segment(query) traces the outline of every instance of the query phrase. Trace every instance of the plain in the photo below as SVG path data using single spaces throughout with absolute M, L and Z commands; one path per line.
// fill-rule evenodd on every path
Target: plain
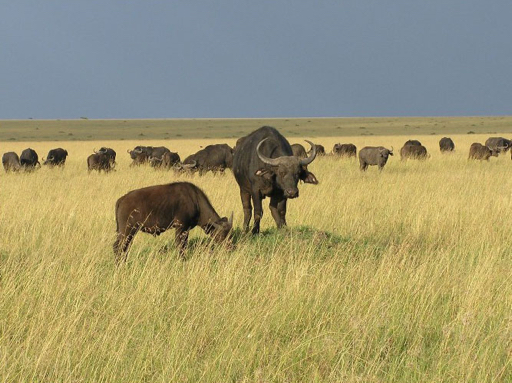
M 291 143 L 312 139 L 330 149 L 337 142 L 394 147 L 395 153 L 381 173 L 371 166 L 366 173 L 359 172 L 358 161 L 319 157 L 308 167 L 320 180 L 319 186 L 301 185 L 299 198 L 289 202 L 287 229 L 276 230 L 265 199 L 261 236 L 246 236 L 241 233 L 242 209 L 237 185 L 230 171 L 223 176 L 185 177 L 147 167 L 130 168 L 128 150 L 141 141 L 2 142 L 2 152 L 32 147 L 43 157 L 50 148 L 62 146 L 70 153 L 64 170 L 43 168 L 32 173 L 0 174 L 0 380 L 6 382 L 133 382 L 137 381 L 242 382 L 300 381 L 351 382 L 504 382 L 512 380 L 512 279 L 509 211 L 512 207 L 512 162 L 509 154 L 483 162 L 466 160 L 471 142 L 484 142 L 489 134 L 451 134 L 456 146 L 455 154 L 441 155 L 437 144 L 442 135 L 407 135 L 291 138 Z M 116 269 L 111 246 L 115 238 L 114 204 L 118 197 L 135 188 L 187 179 L 203 189 L 221 216 L 235 214 L 234 252 L 213 246 L 200 229 L 195 228 L 185 262 L 179 260 L 171 232 L 156 238 L 139 233 L 124 265 Z M 85 160 L 95 147 L 107 145 L 118 151 L 118 167 L 110 174 L 87 173 Z M 148 140 L 144 144 L 165 145 L 183 157 L 210 143 L 225 142 L 233 146 L 237 138 L 224 139 Z M 408 138 L 417 138 L 430 150 L 430 160 L 400 162 L 399 149 Z

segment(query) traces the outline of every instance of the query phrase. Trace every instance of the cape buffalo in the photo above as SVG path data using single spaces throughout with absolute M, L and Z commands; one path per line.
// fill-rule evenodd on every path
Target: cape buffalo
M 179 171 L 186 170 L 194 172 L 198 171 L 200 176 L 209 171 L 214 173 L 219 172 L 223 173 L 226 168 L 232 169 L 233 165 L 233 150 L 228 144 L 215 144 L 213 145 L 209 145 L 195 153 L 187 157 L 183 162 L 175 165 L 175 169 Z
M 43 165 L 48 165 L 49 167 L 60 166 L 64 166 L 68 153 L 65 149 L 59 148 L 55 149 L 51 149 L 48 153 L 46 160 L 43 157 Z
M 468 160 L 469 159 L 481 160 L 485 160 L 489 161 L 489 158 L 492 156 L 498 157 L 498 151 L 495 151 L 486 146 L 483 145 L 479 143 L 473 143 L 470 147 Z
M 308 158 L 302 159 L 294 156 L 289 142 L 274 127 L 264 126 L 245 137 L 235 152 L 233 162 L 233 173 L 240 188 L 240 192 L 244 213 L 244 229 L 248 231 L 252 213 L 251 198 L 254 205 L 254 225 L 252 231 L 253 235 L 260 232 L 260 221 L 263 214 L 262 201 L 265 197 L 270 196 L 270 209 L 277 226 L 281 227 L 286 224 L 286 206 L 288 198 L 295 198 L 299 196 L 299 191 L 297 187 L 299 180 L 313 184 L 319 184 L 315 175 L 307 170 L 307 166 L 316 158 L 316 148 L 314 144 L 308 141 L 312 147 L 312 153 Z
M 319 144 L 315 144 L 316 150 L 317 152 L 317 156 L 325 156 L 326 154 L 324 146 Z M 312 153 L 312 149 L 311 149 L 307 152 L 308 156 Z
M 301 158 L 307 158 L 308 156 L 304 147 L 300 144 L 293 144 L 291 145 L 292 151 L 294 156 Z
M 218 242 L 224 241 L 228 236 L 232 228 L 232 216 L 229 222 L 226 217 L 222 218 L 218 215 L 203 191 L 193 184 L 186 182 L 176 182 L 171 184 L 152 186 L 131 191 L 117 200 L 115 209 L 117 228 L 117 238 L 114 244 L 113 248 L 117 263 L 127 258 L 127 251 L 135 235 L 140 231 L 157 236 L 171 228 L 176 228 L 175 236 L 181 257 L 184 258 L 184 253 L 187 246 L 189 231 L 198 225 Z
M 96 153 L 97 153 L 106 155 L 108 159 L 111 170 L 112 169 L 115 167 L 116 163 L 116 153 L 113 149 L 105 147 L 103 147 L 98 150 L 99 151 L 93 150 L 95 154 Z
M 137 146 L 132 150 L 127 150 L 127 151 L 130 155 L 131 159 L 133 160 L 130 166 L 138 166 L 146 163 L 149 161 L 149 157 L 151 156 L 153 151 L 153 147 L 149 146 Z
M 452 139 L 447 137 L 443 137 L 439 142 L 440 151 L 443 152 L 449 152 L 453 151 L 455 147 L 454 143 Z
M 512 141 L 504 138 L 502 137 L 489 137 L 485 142 L 485 146 L 486 146 L 493 151 L 497 153 L 497 155 L 502 152 L 506 152 L 510 149 L 512 145 Z
M 20 156 L 20 164 L 23 169 L 27 171 L 31 171 L 35 169 L 36 166 L 41 167 L 41 165 L 38 159 L 38 156 L 34 149 L 28 148 L 24 150 L 23 150 Z
M 7 152 L 3 154 L 2 158 L 2 162 L 4 169 L 6 172 L 13 171 L 19 171 L 21 166 L 19 156 L 14 152 Z
M 427 149 L 422 145 L 406 144 L 401 148 L 400 152 L 401 160 L 413 159 L 417 159 L 422 160 L 427 158 Z
M 87 159 L 88 170 L 89 174 L 92 170 L 96 170 L 100 173 L 102 169 L 104 172 L 108 172 L 112 170 L 112 165 L 110 159 L 108 155 L 104 153 L 97 152 L 90 155 Z
M 344 144 L 338 143 L 334 145 L 332 152 L 335 155 L 342 157 L 356 157 L 357 149 L 355 145 L 350 143 L 348 144 Z
M 166 151 L 163 153 L 155 155 L 151 155 L 149 158 L 149 162 L 151 166 L 155 168 L 170 169 L 176 164 L 180 163 L 180 156 L 176 153 L 170 151 Z
M 369 165 L 378 165 L 378 169 L 382 170 L 386 163 L 387 163 L 388 157 L 393 155 L 393 148 L 390 150 L 380 146 L 378 147 L 365 147 L 359 151 L 359 157 L 360 167 L 361 171 L 365 171 Z

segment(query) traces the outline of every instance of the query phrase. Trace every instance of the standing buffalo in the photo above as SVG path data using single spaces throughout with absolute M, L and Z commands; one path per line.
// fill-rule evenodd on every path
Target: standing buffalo
M 117 238 L 113 246 L 117 264 L 127 258 L 127 251 L 135 235 L 140 231 L 157 236 L 171 228 L 176 228 L 175 236 L 181 257 L 184 257 L 184 252 L 187 246 L 189 231 L 199 225 L 205 232 L 210 235 L 218 242 L 222 242 L 227 238 L 232 227 L 232 216 L 229 222 L 226 217 L 222 218 L 218 215 L 203 191 L 193 184 L 185 182 L 177 182 L 172 184 L 152 186 L 134 190 L 118 199 L 115 210 L 117 227 Z
M 400 152 L 401 160 L 414 159 L 416 159 L 423 160 L 427 158 L 427 149 L 422 145 L 406 144 L 401 148 Z
M 507 152 L 512 146 L 512 141 L 504 138 L 502 137 L 489 137 L 485 142 L 485 146 L 486 146 L 498 155 L 498 154 L 502 152 Z
M 479 143 L 473 143 L 470 148 L 468 160 L 469 159 L 481 160 L 485 160 L 489 161 L 489 158 L 492 156 L 498 157 L 498 155 L 499 151 L 495 151 L 486 146 L 483 145 Z
M 366 171 L 369 165 L 377 165 L 379 170 L 382 170 L 386 163 L 387 163 L 388 157 L 393 155 L 393 148 L 390 150 L 380 146 L 378 147 L 365 147 L 359 151 L 359 155 L 360 167 L 361 171 Z
M 324 146 L 319 144 L 315 144 L 316 149 L 317 153 L 317 156 L 325 156 L 326 154 Z M 312 152 L 312 149 L 310 149 L 307 153 L 309 156 Z
M 175 169 L 178 170 L 199 171 L 199 176 L 211 170 L 214 173 L 219 172 L 223 173 L 226 168 L 232 169 L 233 165 L 233 150 L 228 144 L 215 144 L 213 145 L 209 145 L 195 153 L 189 156 L 181 163 L 175 164 Z
M 301 158 L 307 158 L 308 156 L 304 147 L 300 144 L 293 144 L 291 145 L 292 151 L 294 156 Z
M 101 147 L 98 151 L 94 150 L 94 153 L 101 154 L 105 154 L 108 159 L 111 170 L 112 169 L 115 167 L 116 163 L 116 153 L 113 149 L 105 147 Z
M 307 166 L 316 158 L 316 148 L 314 144 L 308 141 L 312 147 L 312 153 L 308 158 L 302 159 L 294 156 L 289 142 L 274 127 L 264 126 L 246 136 L 236 150 L 233 159 L 233 173 L 240 188 L 240 192 L 244 213 L 244 229 L 248 231 L 252 213 L 251 198 L 254 205 L 254 225 L 252 231 L 253 235 L 260 232 L 260 221 L 263 214 L 262 201 L 265 197 L 270 196 L 270 209 L 278 228 L 286 224 L 286 206 L 288 198 L 295 198 L 299 196 L 299 191 L 297 187 L 299 180 L 313 184 L 319 183 L 315 175 L 307 170 Z
M 3 154 L 2 158 L 2 162 L 4 169 L 6 172 L 13 171 L 19 171 L 21 166 L 19 156 L 14 152 L 8 152 Z
M 27 171 L 31 171 L 35 169 L 37 167 L 35 166 L 41 167 L 41 165 L 38 159 L 38 156 L 34 149 L 28 148 L 24 150 L 23 150 L 20 156 L 20 164 L 23 169 Z
M 51 149 L 48 153 L 46 160 L 43 157 L 43 165 L 48 165 L 49 167 L 60 166 L 64 166 L 68 153 L 65 149 L 59 148 L 55 149 Z
M 170 169 L 176 164 L 180 163 L 181 159 L 178 153 L 170 152 L 172 151 L 168 150 L 162 153 L 152 154 L 149 158 L 149 162 L 151 166 L 155 168 Z
M 127 150 L 127 151 L 130 155 L 131 159 L 133 160 L 130 166 L 138 166 L 146 163 L 149 161 L 149 157 L 151 156 L 153 151 L 153 147 L 149 146 L 137 146 L 132 150 Z
M 107 154 L 99 152 L 91 154 L 87 159 L 88 170 L 89 174 L 92 170 L 96 170 L 99 172 L 103 171 L 106 172 L 110 172 L 113 168 L 110 158 Z
M 454 151 L 455 146 L 454 143 L 452 139 L 447 137 L 443 137 L 439 142 L 440 150 L 442 152 L 449 152 Z
M 332 151 L 334 155 L 342 157 L 356 157 L 357 149 L 355 145 L 350 143 L 348 144 L 344 144 L 338 143 L 336 144 L 335 144 Z

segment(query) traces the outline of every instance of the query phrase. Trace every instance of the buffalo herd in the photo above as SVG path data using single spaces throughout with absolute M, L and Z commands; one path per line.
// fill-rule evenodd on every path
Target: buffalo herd
M 225 169 L 231 169 L 239 187 L 244 216 L 243 227 L 246 232 L 259 233 L 263 213 L 262 200 L 269 196 L 270 212 L 278 228 L 286 225 L 287 200 L 297 198 L 299 194 L 298 183 L 302 182 L 316 185 L 320 182 L 307 168 L 317 157 L 326 155 L 324 146 L 305 140 L 311 147 L 308 153 L 302 144 L 291 144 L 276 128 L 264 126 L 239 139 L 234 148 L 224 144 L 209 145 L 182 160 L 178 154 L 165 147 L 139 146 L 127 151 L 132 161 L 131 166 L 149 165 L 154 168 L 171 169 L 179 173 L 186 172 L 204 174 L 208 172 L 224 174 Z M 140 231 L 156 236 L 174 227 L 179 254 L 183 257 L 187 246 L 189 231 L 198 225 L 216 241 L 231 246 L 232 214 L 230 219 L 220 217 L 203 191 L 190 182 L 176 182 L 170 184 L 153 186 L 134 190 L 118 199 L 115 208 L 117 235 L 113 248 L 117 264 L 126 259 L 128 250 L 135 235 Z M 19 157 L 16 152 L 5 152 L 2 157 L 2 163 L 6 172 L 31 171 L 41 167 L 37 153 L 32 148 L 26 148 Z M 501 137 L 491 137 L 484 144 L 474 143 L 470 147 L 468 159 L 486 160 L 512 148 L 512 141 Z M 381 146 L 366 146 L 358 151 L 360 171 L 366 171 L 369 166 L 376 166 L 382 171 L 394 149 Z M 87 157 L 87 171 L 109 172 L 116 169 L 116 152 L 112 148 L 102 147 Z M 425 147 L 417 140 L 408 140 L 400 150 L 401 160 L 424 160 L 430 157 Z M 49 150 L 46 158 L 42 158 L 43 164 L 51 168 L 65 166 L 68 153 L 63 147 Z M 330 156 L 342 158 L 357 158 L 357 147 L 350 143 L 336 143 Z M 452 152 L 456 148 L 451 138 L 444 137 L 438 142 L 441 153 Z M 255 220 L 251 230 L 250 225 L 251 219 Z

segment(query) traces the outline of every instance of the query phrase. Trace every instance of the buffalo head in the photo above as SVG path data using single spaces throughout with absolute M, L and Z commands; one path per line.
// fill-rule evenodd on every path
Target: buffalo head
M 306 183 L 319 184 L 314 174 L 307 170 L 307 165 L 311 163 L 316 157 L 316 147 L 311 141 L 307 141 L 311 146 L 311 154 L 306 158 L 300 158 L 293 156 L 283 156 L 276 158 L 270 158 L 264 155 L 260 151 L 260 146 L 269 138 L 266 138 L 259 142 L 256 149 L 257 154 L 260 160 L 265 164 L 270 166 L 256 170 L 255 175 L 263 178 L 267 183 L 271 182 L 281 189 L 286 198 L 295 198 L 299 196 L 299 191 L 297 187 L 299 179 Z

